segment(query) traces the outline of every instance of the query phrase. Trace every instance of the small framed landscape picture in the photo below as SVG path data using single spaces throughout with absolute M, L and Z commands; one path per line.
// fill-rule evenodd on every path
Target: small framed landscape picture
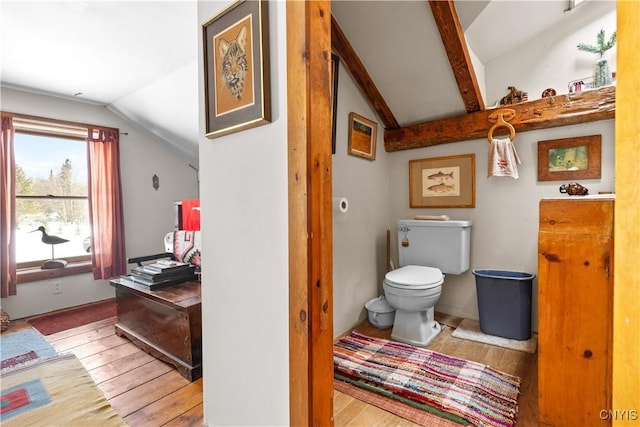
M 371 160 L 375 160 L 376 152 L 377 128 L 377 123 L 363 117 L 355 113 L 351 112 L 349 116 L 348 150 L 348 154 Z
M 409 188 L 410 208 L 475 208 L 475 154 L 462 155 L 412 160 L 409 163 Z
M 538 181 L 552 181 L 586 179 L 601 179 L 601 135 L 591 135 L 579 137 L 540 141 L 538 143 Z

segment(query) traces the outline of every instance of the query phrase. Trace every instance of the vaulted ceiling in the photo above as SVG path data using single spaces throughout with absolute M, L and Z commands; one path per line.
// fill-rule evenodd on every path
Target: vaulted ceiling
M 2 67 L 0 77 L 3 86 L 101 105 L 145 129 L 165 143 L 168 148 L 192 164 L 197 166 L 199 131 L 197 40 L 200 36 L 196 2 L 192 0 L 160 1 L 23 1 L 1 0 Z M 332 3 L 334 48 L 341 54 L 343 62 L 371 103 L 385 129 L 385 145 L 390 151 L 456 140 L 456 135 L 433 139 L 432 124 L 440 129 L 452 120 L 471 120 L 469 113 L 483 114 L 482 132 L 486 132 L 485 102 L 482 93 L 482 83 L 474 80 L 472 60 L 464 56 L 468 46 L 481 63 L 485 63 L 535 36 L 549 26 L 565 18 L 568 1 L 457 1 L 336 1 Z M 501 31 L 486 31 L 496 27 L 497 22 Z
M 362 1 L 333 3 L 332 10 L 335 20 L 332 29 L 332 43 L 385 128 L 384 137 L 386 151 L 394 151 L 485 137 L 491 121 L 495 120 L 494 111 L 484 104 L 495 105 L 496 99 L 485 101 L 481 82 L 477 79 L 474 67 L 481 67 L 495 59 L 507 54 L 555 25 L 567 25 L 573 17 L 566 1 L 457 1 L 393 2 Z M 515 117 L 511 122 L 518 132 L 612 118 L 615 111 L 615 87 L 608 87 L 571 96 L 560 95 L 551 102 L 541 99 L 509 106 Z M 575 12 L 591 19 L 615 10 L 615 3 L 591 1 Z
M 197 20 L 197 2 L 190 0 L 164 1 L 98 1 L 94 0 L 42 1 L 0 0 L 1 82 L 2 86 L 35 92 L 97 105 L 102 105 L 118 115 L 124 117 L 154 135 L 170 150 L 193 165 L 198 166 L 198 58 L 197 41 L 200 36 Z

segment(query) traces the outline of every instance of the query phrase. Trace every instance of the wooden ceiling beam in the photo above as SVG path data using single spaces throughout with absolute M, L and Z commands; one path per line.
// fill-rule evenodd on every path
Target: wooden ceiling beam
M 607 119 L 613 119 L 615 115 L 615 85 L 594 90 L 557 96 L 516 104 L 501 106 L 515 111 L 515 118 L 510 121 L 518 132 L 578 124 Z M 385 151 L 391 152 L 437 145 L 480 138 L 486 138 L 491 125 L 487 117 L 498 109 L 491 109 L 422 123 L 395 129 L 388 129 L 384 130 Z
M 382 122 L 384 128 L 399 128 L 400 126 L 363 64 L 333 16 L 331 16 L 331 42 L 333 50 L 340 58 L 344 65 L 363 94 Z
M 468 113 L 484 110 L 485 107 L 479 87 L 476 75 L 469 54 L 466 41 L 454 5 L 453 0 L 429 0 L 430 7 L 441 36 L 442 41 L 451 65 L 465 108 Z

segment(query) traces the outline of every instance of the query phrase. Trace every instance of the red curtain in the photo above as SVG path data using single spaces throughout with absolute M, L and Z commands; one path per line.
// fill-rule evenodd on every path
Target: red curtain
M 89 196 L 89 212 L 91 223 L 93 240 L 92 247 L 93 279 L 106 279 L 126 273 L 126 265 L 121 185 L 121 181 L 119 169 L 119 136 L 117 130 L 95 129 L 89 128 L 88 133 Z
M 1 135 L 0 162 L 2 173 L 0 177 L 0 269 L 0 293 L 2 298 L 16 294 L 16 261 L 14 233 L 15 227 L 15 198 L 14 135 L 12 115 L 2 114 L 1 119 Z

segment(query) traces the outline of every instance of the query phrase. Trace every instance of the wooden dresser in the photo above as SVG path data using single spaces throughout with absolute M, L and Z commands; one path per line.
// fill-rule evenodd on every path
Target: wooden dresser
M 614 237 L 613 233 L 614 205 L 613 197 L 585 197 L 575 196 L 570 198 L 541 200 L 540 207 L 538 266 L 538 298 L 539 330 L 538 370 L 539 420 L 553 426 L 605 426 L 611 424 L 605 411 L 612 410 L 612 329 Z
M 150 291 L 147 287 L 125 279 L 118 278 L 110 281 L 116 289 L 117 319 L 115 334 L 126 337 L 139 347 L 158 358 L 175 366 L 182 375 L 192 381 L 202 376 L 201 285 L 198 281 L 187 282 Z

